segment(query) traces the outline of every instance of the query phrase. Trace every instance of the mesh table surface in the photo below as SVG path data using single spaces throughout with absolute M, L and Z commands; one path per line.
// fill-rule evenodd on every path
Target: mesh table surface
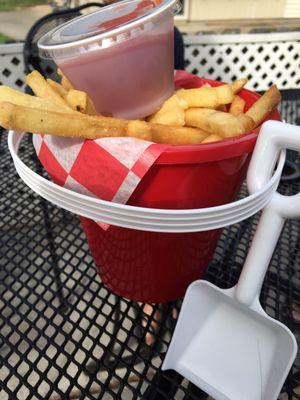
M 195 400 L 207 397 L 175 372 L 162 373 L 160 368 L 176 322 L 176 314 L 181 302 L 167 304 L 162 307 L 155 306 L 149 319 L 143 312 L 142 306 L 117 297 L 103 286 L 98 276 L 79 222 L 79 218 L 43 200 L 23 184 L 16 174 L 6 143 L 7 136 L 2 134 L 0 144 L 1 163 L 0 246 L 0 400 L 67 399 L 187 399 Z M 268 314 L 282 321 L 291 328 L 300 339 L 300 265 L 299 261 L 300 222 L 294 220 L 287 222 L 268 271 L 262 292 L 261 301 Z M 236 283 L 258 220 L 257 216 L 225 229 L 207 273 L 207 279 L 221 287 L 229 287 Z M 282 392 L 281 399 L 300 399 L 300 360 L 298 356 Z M 42 169 L 37 161 L 28 135 L 21 148 L 20 155 L 27 164 L 43 175 Z M 299 122 L 300 100 L 292 99 L 283 102 L 283 116 L 289 122 Z M 160 314 L 153 347 L 145 345 L 145 334 L 150 328 L 150 322 L 156 319 L 158 309 Z M 281 193 L 292 194 L 300 191 L 300 179 L 281 183 Z M 142 318 L 147 325 L 145 329 L 138 329 Z

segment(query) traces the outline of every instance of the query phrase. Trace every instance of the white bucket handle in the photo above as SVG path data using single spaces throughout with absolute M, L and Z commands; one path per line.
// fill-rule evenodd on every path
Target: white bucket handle
M 300 193 L 293 196 L 285 196 L 275 192 L 270 201 L 265 208 L 261 217 L 250 249 L 239 280 L 235 293 L 237 300 L 244 304 L 249 306 L 259 301 L 259 295 L 268 266 L 274 251 L 286 218 L 296 218 L 300 217 Z M 267 121 L 262 126 L 250 164 L 247 179 L 248 188 L 250 193 L 254 193 L 265 185 L 272 173 L 278 159 L 279 154 L 282 149 L 291 149 L 300 151 L 300 127 L 276 121 Z
M 248 171 L 247 180 L 248 189 L 250 194 L 254 193 L 263 187 L 269 179 L 273 171 L 281 150 L 284 149 L 288 149 L 300 151 L 300 127 L 295 125 L 288 124 L 277 121 L 268 121 L 263 124 L 261 129 Z M 298 218 L 300 215 L 300 193 L 292 196 L 284 196 L 278 193 L 272 199 L 273 205 L 279 214 L 284 218 Z

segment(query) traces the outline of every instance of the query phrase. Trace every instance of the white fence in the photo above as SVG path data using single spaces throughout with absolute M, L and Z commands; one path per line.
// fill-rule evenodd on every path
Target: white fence
M 253 34 L 221 35 L 207 35 L 185 36 L 186 66 L 187 71 L 209 78 L 226 81 L 231 81 L 237 78 L 245 76 L 249 77 L 250 81 L 247 87 L 256 90 L 266 90 L 272 83 L 276 83 L 280 89 L 300 89 L 300 31 L 291 33 Z M 24 89 L 24 82 L 23 43 L 0 45 L 0 83 L 19 89 Z
M 254 34 L 218 35 L 207 35 L 185 36 L 186 54 L 186 69 L 190 72 L 213 79 L 227 81 L 231 81 L 237 78 L 247 76 L 250 80 L 248 88 L 260 91 L 265 90 L 273 83 L 276 83 L 279 89 L 300 89 L 300 32 L 294 32 L 290 33 Z
M 23 89 L 25 85 L 24 82 L 24 72 L 23 49 L 23 43 L 17 43 L 15 44 L 8 44 L 0 45 L 0 83 L 18 89 Z

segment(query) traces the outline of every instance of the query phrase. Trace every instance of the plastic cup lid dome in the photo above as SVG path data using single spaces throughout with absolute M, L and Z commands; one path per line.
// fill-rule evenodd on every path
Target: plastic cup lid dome
M 128 39 L 144 31 L 154 18 L 170 8 L 178 7 L 178 0 L 162 0 L 158 6 L 158 0 L 127 0 L 104 7 L 100 10 L 75 18 L 55 28 L 40 38 L 38 45 L 42 57 L 49 58 L 57 57 L 62 58 L 77 54 L 83 50 L 88 51 L 92 49 L 95 44 L 99 47 L 108 47 L 116 42 Z

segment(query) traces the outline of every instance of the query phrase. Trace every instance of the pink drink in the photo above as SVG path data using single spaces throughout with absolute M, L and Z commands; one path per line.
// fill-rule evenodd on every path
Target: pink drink
M 136 37 L 128 39 L 108 47 L 90 51 L 69 59 L 55 60 L 59 66 L 76 88 L 87 92 L 92 99 L 98 112 L 104 115 L 127 118 L 142 118 L 156 111 L 173 92 L 173 18 L 160 18 L 158 22 L 158 33 L 157 28 L 144 32 Z
M 95 12 L 78 17 L 50 31 L 39 40 L 38 45 L 43 57 L 53 59 L 76 88 L 87 92 L 92 99 L 98 112 L 104 115 L 128 118 L 143 118 L 157 111 L 163 103 L 174 91 L 173 79 L 174 63 L 174 36 L 173 8 L 178 0 L 125 0 Z

